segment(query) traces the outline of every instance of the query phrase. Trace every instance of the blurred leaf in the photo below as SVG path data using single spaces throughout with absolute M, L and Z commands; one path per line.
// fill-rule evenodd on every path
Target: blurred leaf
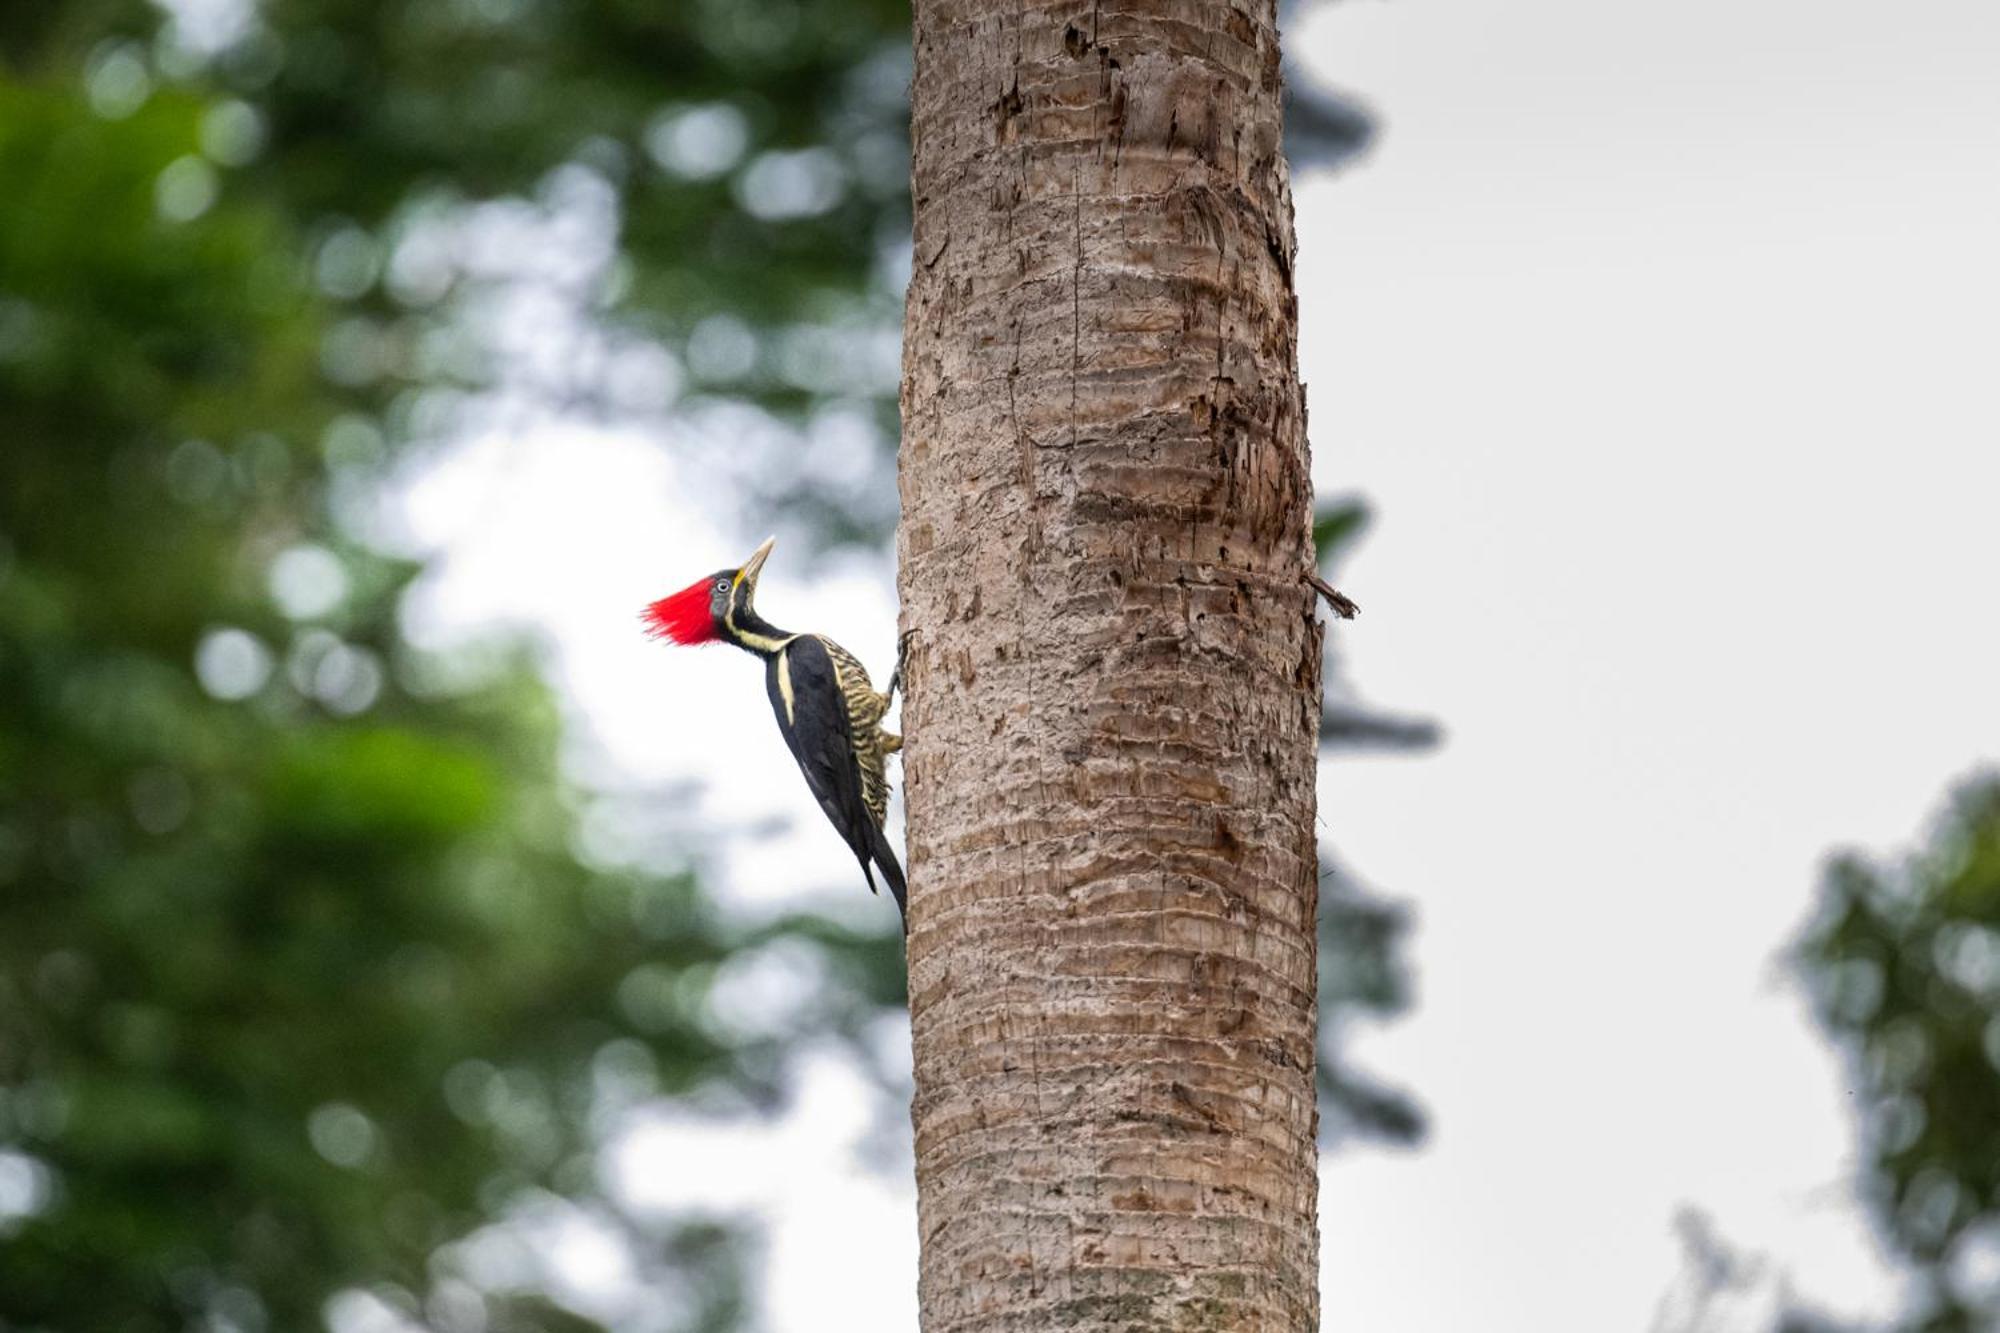
M 1423 1113 L 1407 1094 L 1387 1087 L 1353 1066 L 1343 1041 L 1356 1020 L 1385 1021 L 1405 1011 L 1412 997 L 1401 945 L 1410 923 L 1404 907 L 1383 901 L 1323 854 L 1321 861 L 1318 928 L 1321 1046 L 1317 1070 L 1322 1104 L 1321 1138 L 1330 1147 L 1352 1137 L 1371 1137 L 1399 1143 L 1412 1143 L 1424 1134 Z
M 396 729 L 351 727 L 298 740 L 272 779 L 273 814 L 281 827 L 298 834 L 330 840 L 360 842 L 445 840 L 475 830 L 493 815 L 499 780 L 476 753 L 461 745 L 448 746 L 432 738 Z
M 1888 866 L 1849 853 L 1832 860 L 1823 878 L 1816 915 L 1794 946 L 1793 959 L 1820 1023 L 1846 1056 L 1860 1124 L 1863 1193 L 1879 1230 L 1911 1269 L 1919 1291 L 1918 1309 L 1903 1326 L 1913 1333 L 1971 1333 L 2000 1325 L 2000 774 L 1979 774 L 1960 783 L 1923 848 Z
M 1287 72 L 1285 119 L 1285 147 L 1290 164 L 1295 171 L 1343 166 L 1370 150 L 1379 132 L 1376 120 L 1366 109 L 1347 96 L 1322 90 L 1301 79 L 1296 69 Z
M 1442 729 L 1434 719 L 1402 717 L 1353 706 L 1340 701 L 1329 701 L 1322 710 L 1321 741 L 1323 746 L 1345 750 L 1369 748 L 1410 751 L 1421 751 L 1435 747 L 1442 739 Z
M 1322 566 L 1338 563 L 1363 533 L 1372 520 L 1372 511 L 1364 500 L 1350 497 L 1323 505 L 1314 513 L 1313 540 L 1318 560 Z

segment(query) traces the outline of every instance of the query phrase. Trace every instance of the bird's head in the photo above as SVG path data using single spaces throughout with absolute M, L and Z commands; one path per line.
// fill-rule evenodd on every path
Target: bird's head
M 651 635 L 682 645 L 695 645 L 719 641 L 742 644 L 743 632 L 762 625 L 753 605 L 759 574 L 776 543 L 774 537 L 767 539 L 740 568 L 720 570 L 645 608 L 641 617 Z

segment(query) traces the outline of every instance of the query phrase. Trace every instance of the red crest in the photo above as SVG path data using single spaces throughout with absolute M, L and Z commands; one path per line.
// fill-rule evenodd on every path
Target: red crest
M 652 603 L 642 612 L 641 617 L 650 635 L 682 645 L 696 645 L 718 639 L 712 614 L 710 580 L 703 579 L 685 589 Z

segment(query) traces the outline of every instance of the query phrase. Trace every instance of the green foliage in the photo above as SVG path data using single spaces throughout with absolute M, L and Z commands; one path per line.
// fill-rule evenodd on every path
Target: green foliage
M 1962 783 L 1924 848 L 1896 865 L 1878 865 L 1851 854 L 1835 860 L 1825 875 L 1818 914 L 1796 946 L 1796 965 L 1810 988 L 1818 1020 L 1846 1054 L 1863 1127 L 1863 1191 L 1884 1239 L 1909 1263 L 1918 1280 L 1918 1309 L 1906 1326 L 1914 1333 L 1971 1333 L 2000 1325 L 2000 776 L 1987 775 Z
M 665 349 L 680 372 L 683 418 L 748 404 L 764 415 L 754 430 L 733 429 L 728 487 L 746 511 L 788 510 L 810 540 L 875 542 L 893 522 L 894 339 L 901 312 L 894 262 L 908 235 L 906 111 L 908 16 L 905 0 L 731 0 L 451 3 L 434 0 L 268 0 L 255 33 L 219 57 L 209 74 L 216 86 L 256 110 L 266 144 L 241 171 L 241 185 L 307 222 L 310 236 L 370 256 L 381 276 L 338 284 L 385 349 L 418 348 L 446 333 L 457 350 L 444 377 L 392 352 L 381 382 L 489 384 L 498 372 L 492 336 L 474 331 L 494 314 L 480 304 L 495 278 L 475 262 L 398 263 L 416 253 L 449 254 L 498 200 L 530 200 L 553 216 L 578 192 L 607 201 L 608 215 L 585 224 L 573 207 L 567 223 L 611 231 L 615 258 L 564 301 L 606 350 Z M 815 450 L 815 415 L 834 408 L 868 422 L 873 447 L 845 460 L 851 476 L 837 487 L 798 461 Z M 615 381 L 576 371 L 550 390 L 575 409 L 649 416 L 665 403 L 623 404 Z
M 210 1318 L 237 1327 L 312 1328 L 333 1292 L 362 1284 L 414 1301 L 454 1271 L 453 1243 L 538 1197 L 563 1197 L 620 1221 L 643 1265 L 675 1269 L 698 1296 L 688 1327 L 728 1327 L 742 1306 L 727 1227 L 642 1226 L 601 1197 L 591 1154 L 605 1117 L 646 1096 L 728 1087 L 739 1101 L 769 1101 L 780 1069 L 775 1041 L 730 1037 L 709 1010 L 717 970 L 748 946 L 714 919 L 692 880 L 593 870 L 571 853 L 572 797 L 555 779 L 555 715 L 523 660 L 466 689 L 400 638 L 394 607 L 413 570 L 358 546 L 328 515 L 329 496 L 380 471 L 366 396 L 321 378 L 318 354 L 337 313 L 309 281 L 297 230 L 273 193 L 221 188 L 199 145 L 212 103 L 163 93 L 108 119 L 63 83 L 0 81 L 0 413 L 0 919 L 0 1328 L 179 1330 Z M 834 958 L 827 997 L 788 1038 L 857 1029 L 896 993 L 878 959 L 861 994 L 850 959 L 883 952 L 827 929 L 794 932 Z M 495 1329 L 595 1328 L 526 1289 L 473 1295 Z M 316 607 L 287 606 L 283 571 L 302 561 L 324 585 Z M 194 210 L 168 193 L 190 179 L 213 195 Z
M 1350 553 L 1353 546 L 1365 532 L 1374 516 L 1365 501 L 1355 497 L 1346 497 L 1321 506 L 1314 515 L 1313 538 L 1317 558 L 1322 565 L 1336 563 Z
M 1350 1024 L 1360 1019 L 1384 1020 L 1405 1011 L 1410 1001 L 1410 986 L 1401 951 L 1410 916 L 1402 905 L 1384 900 L 1322 852 L 1318 925 L 1321 1043 L 1317 1073 L 1321 1099 L 1322 1138 L 1331 1145 L 1361 1135 L 1410 1144 L 1422 1136 L 1425 1122 L 1421 1109 L 1405 1092 L 1388 1087 L 1355 1066 L 1344 1050 Z M 1429 720 L 1397 717 L 1361 703 L 1346 682 L 1334 650 L 1341 622 L 1329 622 L 1321 735 L 1322 750 L 1330 756 L 1365 748 L 1424 750 L 1437 743 L 1437 728 Z M 1323 504 L 1314 515 L 1313 536 L 1318 563 L 1329 570 L 1350 554 L 1373 520 L 1372 510 L 1362 498 L 1345 497 Z
M 1321 1138 L 1330 1147 L 1360 1136 L 1408 1144 L 1422 1137 L 1426 1124 L 1422 1110 L 1407 1093 L 1387 1086 L 1355 1065 L 1344 1049 L 1347 1030 L 1356 1020 L 1386 1020 L 1404 1011 L 1410 1003 L 1410 987 L 1401 950 L 1410 915 L 1401 904 L 1385 901 L 1340 869 L 1322 859 L 1318 925 L 1321 1037 L 1317 1073 L 1321 1104 Z
M 1432 719 L 1388 713 L 1361 702 L 1345 678 L 1335 651 L 1343 631 L 1336 622 L 1330 626 L 1323 670 L 1326 692 L 1321 721 L 1321 745 L 1330 750 L 1360 750 L 1423 751 L 1435 747 L 1442 733 Z M 1353 552 L 1373 521 L 1373 511 L 1364 499 L 1345 497 L 1322 504 L 1314 515 L 1313 536 L 1318 565 L 1331 569 Z

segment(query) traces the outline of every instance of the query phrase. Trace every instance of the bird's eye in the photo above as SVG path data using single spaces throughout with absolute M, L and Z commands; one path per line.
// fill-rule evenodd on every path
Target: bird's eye
M 715 589 L 718 592 L 727 592 L 730 588 L 730 584 L 729 580 L 720 578 L 716 580 Z

